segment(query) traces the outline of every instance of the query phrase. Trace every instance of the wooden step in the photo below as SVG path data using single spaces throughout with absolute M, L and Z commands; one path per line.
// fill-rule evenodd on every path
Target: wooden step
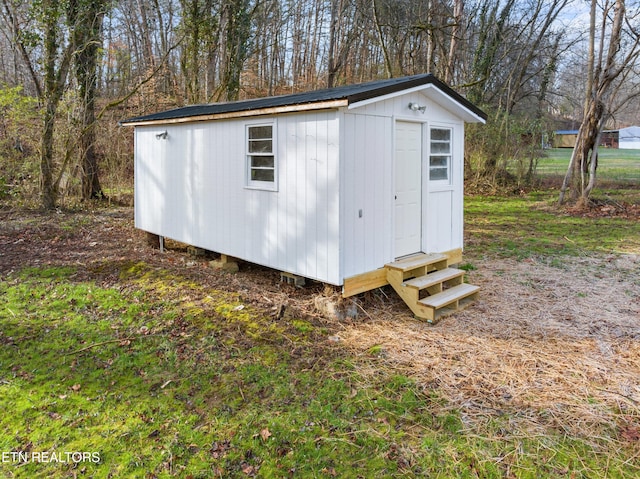
M 410 271 L 422 267 L 427 266 L 444 261 L 446 266 L 447 256 L 439 253 L 434 253 L 432 254 L 421 254 L 408 257 L 385 265 L 386 268 L 404 272 Z
M 426 306 L 436 309 L 439 309 L 473 295 L 478 292 L 480 288 L 474 285 L 464 283 L 453 287 L 452 287 L 444 291 L 420 300 L 419 303 Z
M 460 278 L 465 274 L 464 271 L 454 268 L 447 268 L 441 270 L 435 271 L 423 276 L 418 277 L 404 282 L 403 286 L 414 288 L 418 290 L 422 290 L 428 288 L 437 284 L 446 282 L 456 278 Z

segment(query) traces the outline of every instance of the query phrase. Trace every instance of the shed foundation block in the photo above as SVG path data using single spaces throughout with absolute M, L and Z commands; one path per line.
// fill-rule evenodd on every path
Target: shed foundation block
M 227 272 L 234 273 L 239 271 L 238 259 L 223 254 L 219 259 L 208 262 L 210 266 L 215 269 L 220 269 Z

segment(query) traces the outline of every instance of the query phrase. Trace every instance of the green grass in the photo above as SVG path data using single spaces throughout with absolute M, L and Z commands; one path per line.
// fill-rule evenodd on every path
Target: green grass
M 0 277 L 0 433 L 0 477 L 15 478 L 117 477 L 138 478 L 328 477 L 355 478 L 429 477 L 442 478 L 637 477 L 640 469 L 633 443 L 614 448 L 606 430 L 599 437 L 577 437 L 549 427 L 541 434 L 515 434 L 508 410 L 472 427 L 433 389 L 427 389 L 385 367 L 384 346 L 373 346 L 364 357 L 355 357 L 327 338 L 335 333 L 310 318 L 275 318 L 242 302 L 240 295 L 205 288 L 185 276 L 138 263 L 124 261 L 83 267 L 76 265 L 22 269 Z M 576 218 L 548 211 L 555 194 L 539 191 L 526 196 L 505 198 L 471 197 L 466 201 L 470 257 L 488 255 L 524 258 L 537 255 L 562 262 L 577 254 L 640 252 L 640 231 L 638 221 Z M 363 378 L 358 372 L 364 361 L 379 373 Z M 47 454 L 48 461 L 32 461 L 34 455 Z M 74 464 L 72 452 L 84 460 Z M 12 458 L 29 457 L 26 463 Z
M 0 321 L 2 325 L 0 365 L 0 451 L 54 456 L 67 460 L 67 452 L 88 453 L 99 462 L 1 462 L 2 477 L 44 478 L 70 477 L 79 471 L 83 477 L 409 477 L 563 477 L 568 470 L 580 477 L 596 477 L 614 469 L 619 477 L 631 477 L 624 464 L 625 450 L 605 455 L 596 442 L 552 433 L 543 438 L 502 438 L 498 432 L 508 425 L 508 417 L 494 421 L 482 435 L 467 433 L 457 412 L 444 408 L 436 393 L 426 394 L 410 379 L 381 370 L 379 382 L 365 382 L 357 375 L 355 359 L 327 344 L 324 330 L 302 319 L 275 321 L 248 307 L 238 309 L 238 298 L 227 293 L 203 290 L 183 278 L 157 272 L 142 264 L 125 264 L 120 265 L 120 283 L 112 288 L 76 279 L 75 267 L 30 269 L 5 277 L 0 285 Z
M 601 148 L 599 151 L 599 163 L 597 173 L 598 177 L 603 181 L 630 182 L 640 183 L 640 150 L 627 150 L 621 149 Z M 554 148 L 545 150 L 545 157 L 540 160 L 537 167 L 537 173 L 542 176 L 562 176 L 566 173 L 572 152 L 572 148 Z
M 386 446 L 382 430 L 425 402 L 410 391 L 411 384 L 371 396 L 366 390 L 353 392 L 349 377 L 353 371 L 343 359 L 307 357 L 304 353 L 292 358 L 293 351 L 279 344 L 288 338 L 303 348 L 309 339 L 293 336 L 304 323 L 297 321 L 290 332 L 254 312 L 237 308 L 237 298 L 214 292 L 201 300 L 210 303 L 213 314 L 179 299 L 191 285 L 180 279 L 151 274 L 141 265 L 124 269 L 121 276 L 136 285 L 125 292 L 74 280 L 74 270 L 67 268 L 25 271 L 2 282 L 2 375 L 0 404 L 6 413 L 1 420 L 0 450 L 6 451 L 94 452 L 99 453 L 100 464 L 81 464 L 92 477 L 219 476 L 229 477 L 259 470 L 263 475 L 286 477 L 293 468 L 302 474 L 334 469 L 340 476 L 353 467 L 366 472 L 372 470 L 398 471 L 398 466 L 383 456 L 369 463 L 370 449 L 383 451 Z M 63 477 L 70 473 L 71 465 L 30 463 L 19 467 L 1 464 L 5 477 Z M 346 462 L 335 453 L 336 448 L 350 453 Z M 389 438 L 401 437 L 403 432 L 389 431 Z M 163 282 L 162 297 L 156 296 L 159 282 Z
M 465 199 L 466 231 L 466 248 L 468 252 L 517 258 L 571 256 L 594 253 L 640 253 L 640 222 L 621 218 L 591 218 L 571 215 L 553 210 L 557 197 L 557 191 L 538 191 L 516 197 L 500 197 L 470 196 Z

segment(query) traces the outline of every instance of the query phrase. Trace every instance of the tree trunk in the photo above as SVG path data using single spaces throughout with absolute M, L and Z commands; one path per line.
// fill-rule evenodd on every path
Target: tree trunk
M 378 40 L 383 56 L 384 60 L 385 70 L 387 78 L 393 78 L 393 67 L 391 59 L 387 48 L 385 42 L 381 22 L 378 15 L 376 3 L 376 0 L 372 0 L 372 11 Z
M 249 43 L 251 32 L 251 17 L 250 6 L 248 0 L 230 0 L 223 9 L 224 25 L 223 35 L 225 36 L 224 63 L 222 66 L 224 73 L 223 81 L 221 87 L 225 93 L 225 101 L 235 101 L 239 99 L 241 80 L 241 73 L 249 52 Z
M 205 14 L 200 5 L 200 0 L 181 1 L 182 13 L 182 26 L 185 30 L 186 36 L 181 53 L 181 65 L 183 74 L 186 102 L 194 104 L 200 102 L 200 57 L 201 27 L 202 18 Z
M 563 204 L 566 199 L 566 194 L 568 190 L 570 194 L 569 199 L 573 202 L 577 201 L 581 197 L 585 200 L 589 198 L 584 196 L 587 182 L 586 177 L 592 169 L 593 161 L 597 162 L 597 150 L 598 142 L 602 128 L 602 122 L 604 111 L 604 105 L 600 102 L 593 100 L 581 124 L 568 168 L 560 191 L 559 200 L 559 204 Z M 593 167 L 593 172 L 595 176 L 596 163 Z
M 83 10 L 76 23 L 74 44 L 79 48 L 76 57 L 76 79 L 78 83 L 81 109 L 80 116 L 82 128 L 79 141 L 80 145 L 82 180 L 82 199 L 86 200 L 104 197 L 99 180 L 98 161 L 95 149 L 95 134 L 96 128 L 95 105 L 97 82 L 97 68 L 99 49 L 101 45 L 101 26 L 104 13 L 103 0 L 92 0 L 84 5 Z
M 463 0 L 455 0 L 454 4 L 453 19 L 453 28 L 452 26 L 447 65 L 444 80 L 446 83 L 450 83 L 454 80 L 455 70 L 454 72 L 458 37 L 460 33 L 463 14 Z
M 584 203 L 588 202 L 591 192 L 595 186 L 596 182 L 596 177 L 598 162 L 598 152 L 602 131 L 600 131 L 596 138 L 595 144 L 592 152 L 592 156 L 590 164 L 589 181 L 587 185 L 584 189 L 582 195 L 582 200 Z
M 336 83 L 337 75 L 341 67 L 341 63 L 337 57 L 337 51 L 338 37 L 340 30 L 342 7 L 342 0 L 332 0 L 331 5 L 331 15 L 329 35 L 328 58 L 328 78 L 327 80 L 328 88 L 334 87 Z
M 43 119 L 43 129 L 41 141 L 40 169 L 41 173 L 41 201 L 43 209 L 50 210 L 55 208 L 57 196 L 57 189 L 53 179 L 54 163 L 54 141 L 55 119 L 62 89 L 59 79 L 60 71 L 56 72 L 55 68 L 58 50 L 58 16 L 55 11 L 54 0 L 43 1 L 43 12 L 45 16 L 44 35 L 44 78 L 43 99 L 45 109 Z
M 83 115 L 83 119 L 85 127 L 81 137 L 80 144 L 82 155 L 82 197 L 84 200 L 95 199 L 101 199 L 105 197 L 101 187 L 99 177 L 98 158 L 95 149 L 95 135 L 96 125 L 94 101 L 92 101 L 90 106 L 86 106 L 86 110 Z
M 41 172 L 41 204 L 44 209 L 51 210 L 55 208 L 57 196 L 57 190 L 54 183 L 53 177 L 54 161 L 54 150 L 53 139 L 56 111 L 58 106 L 49 98 L 46 102 L 43 123 L 43 131 L 41 141 L 40 170 Z
M 570 199 L 574 201 L 579 200 L 586 203 L 596 183 L 598 145 L 607 113 L 605 101 L 609 96 L 614 81 L 635 63 L 640 45 L 640 37 L 635 33 L 635 42 L 627 44 L 625 49 L 621 49 L 622 39 L 622 29 L 626 19 L 625 0 L 616 0 L 614 5 L 607 4 L 602 16 L 603 22 L 597 62 L 595 48 L 596 0 L 592 0 L 591 13 L 589 62 L 586 89 L 588 94 L 585 100 L 584 117 L 582 121 L 570 163 L 559 196 L 559 204 L 564 203 L 567 190 L 570 190 Z M 605 52 L 606 41 L 608 45 Z

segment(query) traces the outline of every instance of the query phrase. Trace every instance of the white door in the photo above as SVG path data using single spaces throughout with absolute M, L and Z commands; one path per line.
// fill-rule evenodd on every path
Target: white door
M 422 127 L 420 123 L 405 122 L 397 121 L 396 126 L 395 169 L 395 256 L 399 257 L 420 252 L 421 248 L 422 212 L 421 208 L 422 198 Z

